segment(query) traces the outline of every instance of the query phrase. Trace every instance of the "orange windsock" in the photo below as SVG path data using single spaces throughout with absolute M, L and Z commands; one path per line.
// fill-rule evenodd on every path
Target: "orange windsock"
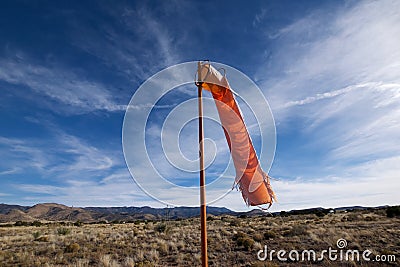
M 211 92 L 215 102 L 232 157 L 236 172 L 236 178 L 235 182 L 238 186 L 247 205 L 255 206 L 264 204 L 268 204 L 272 205 L 273 200 L 277 200 L 270 184 L 269 176 L 262 170 L 254 148 L 239 108 L 225 76 L 224 76 L 208 63 L 203 63 L 200 70 L 202 85 L 203 88 Z

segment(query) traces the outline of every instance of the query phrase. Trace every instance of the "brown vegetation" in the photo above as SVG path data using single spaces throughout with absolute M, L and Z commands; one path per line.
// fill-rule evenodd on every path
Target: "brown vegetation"
M 10 224 L 0 227 L 0 258 L 1 266 L 200 266 L 200 230 L 198 217 L 189 219 L 165 221 L 137 221 L 133 223 L 112 224 L 108 223 L 96 224 L 51 223 L 45 224 L 38 222 L 32 226 Z M 384 209 L 379 209 L 321 215 L 311 214 L 276 216 L 260 216 L 248 218 L 239 218 L 231 216 L 214 216 L 208 220 L 209 266 L 280 266 L 286 264 L 309 266 L 313 262 L 280 262 L 275 257 L 273 261 L 259 261 L 256 253 L 266 245 L 271 249 L 278 250 L 283 249 L 288 250 L 295 249 L 299 251 L 309 249 L 321 251 L 330 247 L 336 249 L 336 241 L 340 238 L 347 239 L 347 249 L 370 250 L 375 254 L 395 255 L 398 260 L 390 265 L 400 264 L 400 217 L 388 217 Z M 377 266 L 372 262 L 336 262 L 325 259 L 318 265 L 327 266 Z M 386 262 L 382 266 L 390 264 Z

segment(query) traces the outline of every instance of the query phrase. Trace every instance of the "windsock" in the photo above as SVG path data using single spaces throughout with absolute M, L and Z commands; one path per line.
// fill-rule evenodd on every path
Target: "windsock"
M 242 114 L 236 101 L 225 75 L 223 75 L 209 63 L 200 63 L 199 79 L 203 89 L 210 91 L 212 95 L 216 105 L 221 123 L 230 151 L 234 164 L 236 172 L 235 184 L 239 186 L 243 198 L 247 205 L 256 206 L 267 204 L 271 206 L 276 197 L 272 189 L 269 176 L 262 170 L 249 134 L 243 119 Z

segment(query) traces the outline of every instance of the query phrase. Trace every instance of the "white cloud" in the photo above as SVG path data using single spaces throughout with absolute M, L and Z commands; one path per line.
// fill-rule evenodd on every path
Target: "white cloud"
M 279 176 L 279 170 L 294 159 L 287 154 L 296 154 L 300 150 L 296 146 L 322 152 L 318 159 L 321 165 L 315 166 L 313 156 L 297 158 L 296 170 L 305 172 L 299 173 L 290 172 L 292 177 L 305 177 L 297 181 L 273 182 L 273 186 L 278 192 L 278 198 L 282 200 L 282 208 L 294 208 L 318 206 L 359 205 L 371 205 L 396 204 L 396 196 L 394 192 L 399 189 L 395 174 L 399 172 L 399 149 L 398 138 L 400 131 L 400 77 L 400 15 L 397 11 L 400 7 L 399 1 L 363 1 L 335 10 L 327 17 L 324 12 L 316 11 L 284 28 L 275 36 L 274 42 L 282 44 L 272 57 L 267 66 L 261 66 L 256 76 L 260 79 L 273 111 L 277 123 L 278 137 L 278 150 L 280 137 L 290 132 L 302 135 L 306 143 L 293 144 L 292 150 L 278 151 L 279 162 L 275 162 L 273 174 Z M 320 176 L 316 177 L 307 172 L 309 165 L 313 169 L 318 168 Z M 274 78 L 264 71 L 274 66 Z M 378 172 L 372 170 L 384 165 Z M 266 76 L 271 78 L 262 80 Z
M 285 62 L 283 68 L 284 73 L 274 79 L 267 80 L 262 86 L 266 91 L 276 119 L 282 130 L 286 119 L 296 117 L 304 122 L 305 132 L 308 128 L 318 136 L 324 130 L 321 124 L 326 123 L 331 132 L 330 137 L 339 134 L 343 139 L 338 142 L 349 142 L 349 136 L 356 138 L 360 137 L 357 133 L 361 129 L 372 130 L 380 137 L 378 141 L 389 141 L 385 132 L 399 130 L 392 123 L 398 120 L 400 80 L 399 81 L 400 65 L 400 16 L 397 10 L 400 3 L 395 1 L 387 1 L 383 3 L 371 2 L 361 2 L 349 9 L 339 9 L 332 21 L 326 19 L 320 11 L 311 14 L 286 28 L 283 40 L 290 39 L 292 35 L 302 32 L 306 29 L 310 32 L 326 28 L 324 34 L 312 35 L 307 37 L 307 43 L 303 44 L 301 38 L 298 43 L 291 43 L 282 47 L 289 56 L 279 55 L 278 60 Z M 260 67 L 259 75 L 266 75 Z M 377 125 L 373 130 L 371 125 Z M 294 56 L 293 51 L 298 51 Z M 365 140 L 365 144 L 370 143 Z
M 330 176 L 321 178 L 316 181 L 305 181 L 299 180 L 291 182 L 282 182 L 284 181 L 275 182 L 275 188 L 280 196 L 281 202 L 277 208 L 287 209 L 300 208 L 308 208 L 317 206 L 330 207 L 361 205 L 367 206 L 394 205 L 398 204 L 396 196 L 400 186 L 397 182 L 400 169 L 400 156 L 373 161 L 347 169 L 347 176 L 338 177 Z
M 379 87 L 381 85 L 378 83 L 369 83 L 365 84 L 360 84 L 349 86 L 344 88 L 331 91 L 323 93 L 318 93 L 314 96 L 309 96 L 304 99 L 300 100 L 290 101 L 284 104 L 282 108 L 288 108 L 292 106 L 299 106 L 313 103 L 317 101 L 334 97 L 345 94 L 351 91 L 362 88 L 368 87 L 375 86 Z
M 30 169 L 36 170 L 46 177 L 59 178 L 64 177 L 78 177 L 86 175 L 95 176 L 108 171 L 111 171 L 113 167 L 123 164 L 117 155 L 112 151 L 101 149 L 89 144 L 78 137 L 64 133 L 59 130 L 53 135 L 44 140 L 40 140 L 32 138 L 25 139 L 21 139 L 0 137 L 0 142 L 2 154 L 6 156 L 2 163 L 3 166 L 12 169 L 1 173 L 1 175 L 15 173 L 26 173 Z
M 14 185 L 17 189 L 28 193 L 26 197 L 21 197 L 21 203 L 25 203 L 29 204 L 41 202 L 51 202 L 62 203 L 67 205 L 82 206 L 133 206 L 131 205 L 140 206 L 151 203 L 156 204 L 151 200 L 140 190 L 129 176 L 129 172 L 126 172 L 127 176 L 123 179 L 121 178 L 116 182 L 109 181 L 106 183 L 101 183 L 93 181 L 69 180 L 62 184 L 56 186 L 40 184 L 22 184 Z M 41 194 L 38 196 L 31 195 L 32 193 Z
M 107 9 L 108 15 L 116 21 L 118 26 L 104 22 L 94 28 L 78 20 L 70 22 L 72 29 L 71 34 L 72 44 L 86 52 L 98 58 L 106 65 L 111 67 L 121 73 L 132 82 L 136 83 L 145 79 L 164 68 L 181 62 L 181 53 L 178 49 L 179 44 L 185 39 L 185 34 L 183 30 L 171 32 L 165 23 L 156 15 L 154 10 L 146 8 L 142 4 L 140 8 L 131 8 L 125 5 L 113 4 L 112 8 Z M 167 4 L 160 3 L 158 7 L 164 9 L 164 14 L 171 11 L 175 12 L 182 8 L 183 3 L 169 3 Z
M 59 142 L 65 145 L 65 153 L 76 155 L 76 159 L 74 163 L 68 167 L 68 171 L 74 171 L 78 172 L 87 170 L 89 171 L 106 170 L 111 168 L 115 164 L 112 158 L 107 155 L 108 153 L 93 146 L 86 144 L 81 140 L 75 136 L 65 134 L 59 137 Z
M 16 167 L 6 170 L 0 172 L 0 176 L 3 175 L 7 175 L 16 173 L 21 170 L 20 168 Z
M 1 164 L 5 167 L 13 169 L 18 169 L 23 167 L 20 166 L 24 166 L 24 169 L 31 168 L 42 170 L 49 164 L 49 162 L 46 155 L 41 149 L 31 145 L 31 142 L 22 139 L 12 138 L 0 137 L 0 142 L 2 154 L 4 158 Z
M 252 23 L 253 27 L 254 27 L 258 26 L 261 22 L 266 16 L 268 12 L 269 11 L 265 8 L 261 8 L 260 12 L 256 14 L 254 18 Z
M 54 111 L 66 111 L 69 113 L 83 113 L 95 110 L 104 110 L 112 112 L 125 110 L 126 105 L 117 104 L 114 100 L 113 96 L 108 89 L 103 84 L 80 77 L 75 73 L 58 66 L 47 66 L 34 63 L 23 56 L 22 58 L 16 58 L 0 59 L 0 64 L 2 67 L 0 70 L 0 80 L 4 81 L 11 84 L 27 86 L 34 92 L 42 96 L 46 96 L 49 101 L 55 101 L 57 104 L 50 104 Z M 59 103 L 65 105 L 60 108 Z
M 46 194 L 54 195 L 58 195 L 65 190 L 63 187 L 57 186 L 48 185 L 28 184 L 19 184 L 17 188 L 20 190 L 27 192 L 33 193 Z
M 275 42 L 282 43 L 281 48 L 272 59 L 276 58 L 275 62 L 270 62 L 269 65 L 276 66 L 281 72 L 277 78 L 268 80 L 263 84 L 264 88 L 268 88 L 267 93 L 273 109 L 284 105 L 288 100 L 293 101 L 314 95 L 328 92 L 334 88 L 343 88 L 349 85 L 373 82 L 380 82 L 389 83 L 397 81 L 400 59 L 399 42 L 400 30 L 398 26 L 400 22 L 400 15 L 394 10 L 398 10 L 399 2 L 387 1 L 383 3 L 371 2 L 361 2 L 353 8 L 347 9 L 343 8 L 336 11 L 336 16 L 331 20 L 326 17 L 325 13 L 319 11 L 301 19 L 302 23 L 296 22 L 289 26 L 286 34 Z M 264 71 L 271 68 L 262 66 L 256 77 L 271 77 Z M 308 35 L 301 34 L 306 30 L 311 33 Z

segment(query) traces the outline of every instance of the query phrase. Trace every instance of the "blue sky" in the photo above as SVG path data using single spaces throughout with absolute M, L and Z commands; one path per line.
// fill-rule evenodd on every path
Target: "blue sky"
M 246 74 L 259 86 L 269 103 L 276 123 L 277 140 L 275 159 L 269 174 L 278 179 L 271 182 L 279 200 L 271 210 L 283 210 L 318 206 L 331 207 L 354 205 L 374 206 L 398 203 L 400 163 L 400 48 L 400 3 L 395 1 L 257 1 L 234 3 L 230 1 L 139 1 L 135 2 L 79 1 L 2 1 L 0 5 L 0 154 L 0 202 L 29 205 L 41 202 L 55 202 L 77 206 L 166 206 L 143 194 L 130 176 L 123 157 L 121 135 L 125 109 L 138 87 L 152 75 L 171 65 L 201 59 L 208 59 L 229 65 Z M 212 205 L 247 211 L 239 192 L 235 191 Z M 159 103 L 173 106 L 196 94 L 185 87 L 186 93 L 172 92 Z M 148 125 L 161 126 L 163 115 L 169 109 L 155 109 Z M 191 137 L 196 126 L 194 122 L 181 134 L 182 142 L 196 142 Z M 220 163 L 230 159 L 221 142 Z M 211 174 L 219 171 L 217 165 L 206 170 Z M 195 151 L 192 145 L 186 152 L 189 158 Z M 167 191 L 172 197 L 188 197 Z M 161 170 L 168 173 L 168 166 Z

